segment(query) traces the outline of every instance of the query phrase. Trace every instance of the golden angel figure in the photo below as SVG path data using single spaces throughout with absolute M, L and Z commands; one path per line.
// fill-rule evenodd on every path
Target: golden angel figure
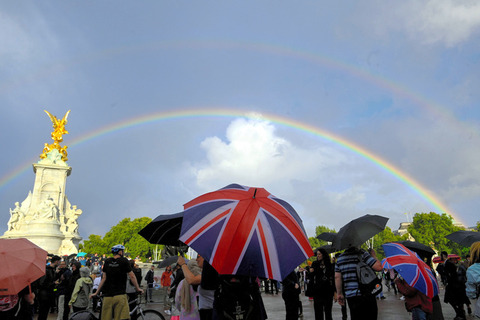
M 49 145 L 50 144 L 45 143 L 45 146 L 43 152 L 40 156 L 41 159 L 45 159 L 50 151 L 56 148 L 62 156 L 62 161 L 67 161 L 67 146 L 61 147 L 59 143 L 63 141 L 63 134 L 68 134 L 68 132 L 65 128 L 70 110 L 69 110 L 61 120 L 58 120 L 56 116 L 54 116 L 50 113 L 48 111 L 44 110 L 50 118 L 52 122 L 54 130 L 51 134 L 51 137 L 54 143 Z

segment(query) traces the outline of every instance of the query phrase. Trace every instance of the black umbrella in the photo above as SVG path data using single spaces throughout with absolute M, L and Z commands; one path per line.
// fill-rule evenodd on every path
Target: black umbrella
M 319 249 L 324 249 L 328 254 L 333 253 L 339 251 L 335 249 L 331 244 L 327 244 L 315 249 L 314 251 L 315 255 L 316 253 Z
M 160 215 L 151 222 L 141 230 L 137 232 L 149 242 L 153 244 L 159 244 L 175 246 L 185 246 L 179 239 L 183 218 L 183 212 L 167 215 Z
M 359 246 L 375 235 L 384 230 L 387 222 L 389 218 L 377 215 L 372 215 L 368 214 L 351 221 L 339 230 L 332 244 L 335 249 L 339 251 L 354 246 Z
M 177 262 L 178 258 L 178 256 L 170 256 L 164 259 L 164 260 L 159 262 L 158 265 L 159 268 L 164 268 L 173 264 Z
M 338 234 L 331 232 L 324 232 L 316 237 L 318 238 L 316 239 L 323 240 L 330 242 L 333 242 Z
M 446 236 L 446 238 L 461 245 L 466 247 L 470 247 L 474 242 L 479 241 L 480 241 L 480 232 L 470 231 L 461 230 L 450 234 Z
M 426 257 L 428 261 L 431 261 L 431 258 L 436 252 L 430 247 L 421 243 L 412 241 L 405 240 L 403 241 L 397 241 L 395 242 L 403 245 L 407 248 L 417 253 L 420 257 L 423 261 Z

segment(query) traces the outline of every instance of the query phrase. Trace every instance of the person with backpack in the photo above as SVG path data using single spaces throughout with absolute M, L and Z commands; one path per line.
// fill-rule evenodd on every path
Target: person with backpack
M 64 306 L 63 320 L 68 320 L 69 318 L 70 311 L 69 302 L 72 296 L 77 280 L 81 277 L 80 274 L 81 263 L 75 260 L 74 259 L 71 263 L 71 271 L 68 276 L 66 283 L 65 289 Z
M 90 269 L 87 267 L 81 267 L 79 272 L 81 277 L 76 281 L 75 285 L 69 304 L 72 308 L 72 311 L 75 312 L 87 309 L 90 301 L 89 296 L 92 291 L 93 282 L 90 276 Z
M 335 281 L 338 304 L 343 305 L 347 302 L 352 320 L 361 319 L 377 320 L 378 312 L 377 302 L 375 297 L 378 292 L 373 291 L 361 291 L 359 275 L 357 273 L 357 266 L 362 265 L 366 265 L 365 272 L 368 267 L 371 271 L 382 271 L 381 261 L 377 260 L 375 251 L 372 249 L 368 252 L 353 246 L 346 249 L 338 258 L 335 267 Z M 377 278 L 374 272 L 373 273 L 375 278 L 380 281 L 381 287 L 381 280 Z
M 325 249 L 321 248 L 316 251 L 317 260 L 313 261 L 311 267 L 310 266 L 311 281 L 313 281 L 313 291 L 314 305 L 315 319 L 318 320 L 332 320 L 332 313 L 333 299 L 335 290 L 334 283 L 334 266 L 332 265 L 330 257 Z

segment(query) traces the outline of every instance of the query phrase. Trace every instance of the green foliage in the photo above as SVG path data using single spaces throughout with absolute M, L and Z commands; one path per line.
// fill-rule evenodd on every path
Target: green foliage
M 478 221 L 476 227 L 476 229 L 479 233 L 480 231 L 480 221 Z
M 103 240 L 101 236 L 93 234 L 89 236 L 88 240 L 83 240 L 83 244 L 84 245 L 80 244 L 80 249 L 81 251 L 94 254 L 94 253 L 98 253 L 100 255 L 111 253 L 109 249 Z
M 452 217 L 445 213 L 440 215 L 431 211 L 430 213 L 415 213 L 412 224 L 408 227 L 408 231 L 415 240 L 416 241 L 432 247 L 438 251 L 448 251 L 446 252 L 462 255 L 463 248 L 459 245 L 447 239 L 446 235 L 450 234 L 461 229 L 461 228 L 454 226 Z
M 108 231 L 103 238 L 97 235 L 90 235 L 88 239 L 84 241 L 83 245 L 81 246 L 82 250 L 89 253 L 110 254 L 111 247 L 117 244 L 123 244 L 126 248 L 125 253 L 130 255 L 132 257 L 138 257 L 145 258 L 154 251 L 156 245 L 151 244 L 137 233 L 153 220 L 147 217 L 143 217 L 141 218 L 137 218 L 132 221 L 128 217 L 122 220 Z
M 320 240 L 315 237 L 309 237 L 308 240 L 312 249 L 314 250 L 322 245 Z
M 376 235 L 372 239 L 362 246 L 366 251 L 370 245 L 376 252 L 377 256 L 377 258 L 381 260 L 385 257 L 383 248 L 381 245 L 385 243 L 406 240 L 408 236 L 408 235 L 399 236 L 394 234 L 390 227 L 387 226 L 385 229 Z

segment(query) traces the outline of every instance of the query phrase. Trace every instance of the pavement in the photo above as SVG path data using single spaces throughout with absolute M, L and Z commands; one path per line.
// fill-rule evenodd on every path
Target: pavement
M 400 300 L 401 294 L 395 295 L 392 290 L 390 293 L 384 285 L 384 300 L 377 300 L 378 310 L 378 319 L 407 320 L 411 320 L 411 314 L 407 312 L 404 305 L 404 301 Z M 285 307 L 284 302 L 281 296 L 281 292 L 278 294 L 267 294 L 262 291 L 262 296 L 267 313 L 269 319 L 276 320 L 281 320 L 285 319 Z M 154 303 L 146 303 L 142 309 L 153 309 L 161 312 L 165 317 L 165 319 L 169 320 L 170 316 L 164 314 L 162 290 L 154 290 L 153 295 Z M 314 319 L 313 301 L 311 301 L 302 293 L 301 298 L 303 309 L 303 317 L 298 318 L 301 320 Z M 455 314 L 451 306 L 443 303 L 444 291 L 441 287 L 440 294 L 442 302 L 442 309 L 445 320 L 450 320 L 455 318 Z M 333 319 L 342 319 L 341 310 L 340 306 L 336 303 L 333 304 Z M 56 314 L 52 313 L 48 319 L 52 320 L 56 319 Z M 468 320 L 474 320 L 474 315 L 467 315 Z

